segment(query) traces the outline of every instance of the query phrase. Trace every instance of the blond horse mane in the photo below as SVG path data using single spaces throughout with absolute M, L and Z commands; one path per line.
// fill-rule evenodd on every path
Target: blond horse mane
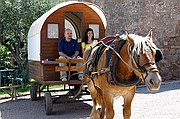
M 132 49 L 131 52 L 132 53 L 136 52 L 139 56 L 141 49 L 143 53 L 144 54 L 146 46 L 149 45 L 147 46 L 151 47 L 155 55 L 155 49 L 157 49 L 157 46 L 152 42 L 153 41 L 148 38 L 149 37 L 144 37 L 134 34 L 129 34 L 129 37 L 132 38 L 133 42 L 134 40 L 134 45 L 132 46 L 128 46 L 133 48 L 130 49 Z

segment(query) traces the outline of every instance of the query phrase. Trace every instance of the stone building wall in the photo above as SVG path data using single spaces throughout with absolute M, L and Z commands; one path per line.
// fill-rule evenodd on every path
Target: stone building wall
M 153 38 L 156 45 L 162 50 L 165 58 L 158 63 L 159 70 L 160 68 L 160 73 L 164 81 L 165 80 L 180 79 L 180 0 L 80 0 L 94 3 L 101 7 L 104 11 L 107 19 L 107 24 L 106 35 L 116 34 L 117 33 L 122 34 L 125 30 L 129 32 L 130 33 L 140 34 L 141 35 L 146 36 L 149 30 L 152 29 L 153 31 Z

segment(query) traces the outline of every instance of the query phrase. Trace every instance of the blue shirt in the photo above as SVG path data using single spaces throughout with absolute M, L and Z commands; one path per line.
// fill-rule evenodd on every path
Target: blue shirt
M 64 37 L 63 39 L 59 40 L 58 45 L 58 52 L 62 52 L 68 56 L 70 57 L 75 54 L 75 51 L 79 51 L 80 49 L 78 44 L 76 40 L 75 39 L 71 39 L 70 43 L 69 41 L 68 43 Z

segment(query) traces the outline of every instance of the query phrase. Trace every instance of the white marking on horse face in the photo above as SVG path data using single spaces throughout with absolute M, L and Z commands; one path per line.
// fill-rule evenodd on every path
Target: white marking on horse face
M 149 72 L 146 78 L 145 79 L 145 83 L 149 91 L 152 92 L 158 91 L 160 89 L 161 81 L 161 77 L 158 72 Z

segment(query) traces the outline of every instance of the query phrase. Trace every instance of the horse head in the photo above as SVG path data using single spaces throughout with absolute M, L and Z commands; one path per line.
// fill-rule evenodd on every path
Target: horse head
M 152 31 L 150 31 L 148 35 L 145 37 L 133 34 L 126 34 L 126 39 L 128 42 L 128 49 L 127 51 L 129 55 L 129 59 L 128 64 L 131 64 L 131 69 L 134 73 L 140 77 L 144 78 L 145 82 L 146 85 L 149 90 L 153 92 L 159 90 L 161 83 L 161 76 L 159 75 L 159 71 L 157 68 L 155 56 L 156 56 L 156 52 L 158 48 L 156 46 L 153 42 L 152 37 Z

